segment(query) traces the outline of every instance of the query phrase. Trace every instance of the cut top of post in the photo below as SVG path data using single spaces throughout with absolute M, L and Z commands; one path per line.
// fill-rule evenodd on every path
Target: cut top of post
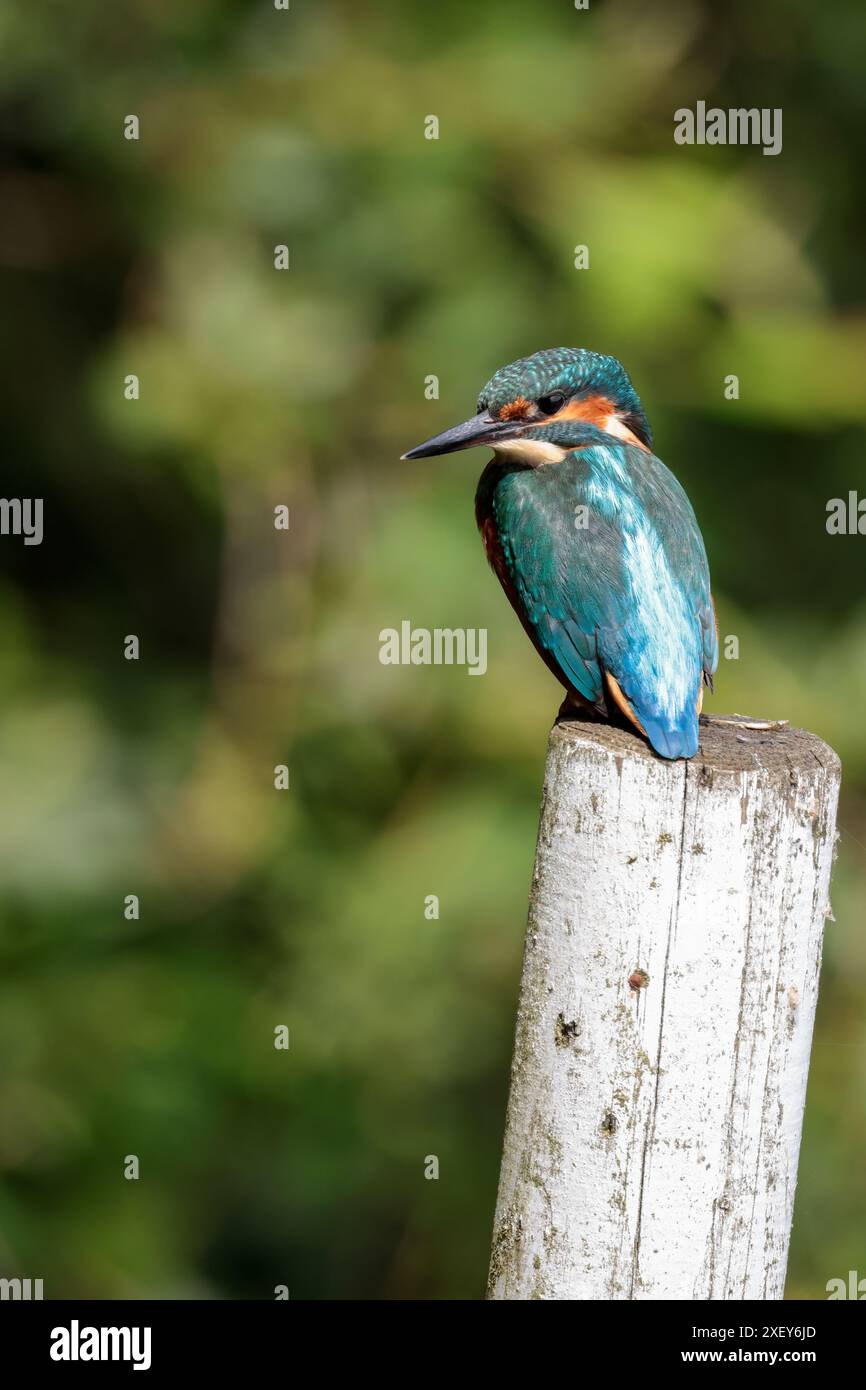
M 704 780 L 715 771 L 733 773 L 763 771 L 772 779 L 776 775 L 783 783 L 793 773 L 810 770 L 817 764 L 825 772 L 841 772 L 840 760 L 834 750 L 819 737 L 805 730 L 792 727 L 784 720 L 767 720 L 739 715 L 703 716 L 700 721 L 700 745 L 698 754 L 690 760 L 680 760 L 668 765 L 683 770 Z M 664 762 L 650 748 L 646 742 L 632 731 L 577 714 L 558 719 L 551 733 L 551 742 L 591 744 L 619 759 L 627 757 L 657 764 Z

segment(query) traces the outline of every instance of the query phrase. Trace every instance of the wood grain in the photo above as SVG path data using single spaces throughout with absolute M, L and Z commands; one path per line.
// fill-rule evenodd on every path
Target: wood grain
M 497 1299 L 780 1299 L 783 1293 L 835 830 L 840 767 L 833 750 L 808 732 L 784 727 L 756 728 L 732 718 L 702 721 L 700 754 L 689 762 L 662 762 L 636 735 L 579 718 L 558 722 L 551 732 L 526 940 L 488 1296 Z

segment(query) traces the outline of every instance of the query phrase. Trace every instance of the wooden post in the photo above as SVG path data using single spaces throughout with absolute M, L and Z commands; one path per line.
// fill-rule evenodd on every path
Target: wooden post
M 783 1294 L 825 916 L 829 916 L 829 886 L 841 765 L 831 749 L 808 732 L 731 717 L 702 720 L 702 752 L 689 763 L 661 761 L 633 734 L 602 724 L 572 720 L 556 723 L 550 738 L 526 941 L 488 1294 L 493 1299 L 780 1299 Z

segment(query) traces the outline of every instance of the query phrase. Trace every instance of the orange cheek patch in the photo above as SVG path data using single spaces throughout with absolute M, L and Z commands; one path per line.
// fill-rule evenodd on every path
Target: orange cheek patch
M 602 428 L 604 423 L 614 411 L 614 404 L 609 400 L 600 395 L 586 397 L 582 399 L 569 401 L 564 408 L 551 418 L 555 420 L 566 419 L 580 419 Z
M 542 423 L 546 424 L 562 420 L 581 420 L 617 437 L 646 451 L 647 447 L 617 416 L 614 403 L 600 394 L 568 402 L 565 407 Z
M 526 418 L 530 410 L 530 402 L 521 396 L 518 396 L 514 401 L 510 402 L 503 406 L 499 413 L 499 420 L 510 420 Z

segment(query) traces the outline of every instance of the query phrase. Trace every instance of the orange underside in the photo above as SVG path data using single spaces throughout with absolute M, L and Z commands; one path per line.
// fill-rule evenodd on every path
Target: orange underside
M 626 718 L 646 737 L 646 732 L 623 693 L 618 681 L 611 673 L 605 671 L 605 677 L 609 692 L 614 702 Z
M 605 672 L 605 678 L 609 692 L 616 705 L 627 719 L 646 737 L 646 732 L 623 693 L 618 681 L 609 672 Z M 703 685 L 701 681 L 698 687 L 696 705 L 697 715 L 701 714 L 703 701 Z

